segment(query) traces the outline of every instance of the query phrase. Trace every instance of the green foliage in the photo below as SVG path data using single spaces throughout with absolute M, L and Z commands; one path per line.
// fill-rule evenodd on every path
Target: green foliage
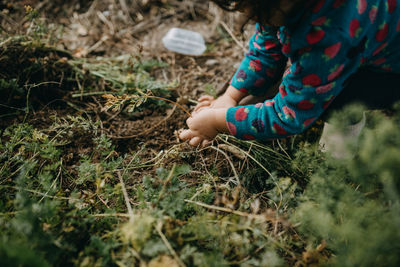
M 217 92 L 214 86 L 210 84 L 205 84 L 204 88 L 204 92 L 208 95 L 212 96 L 216 98 L 217 96 Z
M 174 218 L 184 219 L 191 210 L 185 202 L 184 200 L 194 194 L 193 189 L 188 187 L 186 182 L 180 180 L 179 177 L 192 171 L 188 165 L 183 165 L 172 169 L 171 171 L 161 168 L 157 168 L 157 178 L 148 177 L 144 177 L 143 182 L 144 201 L 151 202 L 155 205 L 167 215 Z
M 19 85 L 16 79 L 15 78 L 10 80 L 0 79 L 0 92 L 11 92 L 16 95 L 21 96 L 23 96 L 25 92 Z M 10 97 L 14 97 L 12 94 Z
M 364 131 L 359 141 L 358 152 L 355 157 L 347 161 L 335 159 L 328 157 L 320 166 L 317 172 L 312 176 L 295 215 L 294 220 L 301 223 L 301 231 L 308 237 L 310 242 L 319 242 L 324 239 L 335 256 L 329 261 L 329 265 L 340 266 L 398 266 L 400 262 L 400 232 L 399 228 L 400 218 L 400 184 L 398 179 L 400 162 L 400 128 L 397 120 L 387 118 L 379 114 L 371 114 L 369 126 Z M 341 119 L 350 121 L 351 111 L 347 110 L 337 115 Z
M 141 251 L 146 243 L 151 237 L 154 226 L 156 219 L 150 215 L 146 214 L 135 215 L 131 221 L 124 225 L 121 229 L 121 236 L 124 241 L 129 243 L 137 250 Z
M 26 246 L 26 243 L 20 242 L 16 242 L 12 240 L 2 240 L 0 243 L 0 266 L 20 266 L 39 267 L 43 266 L 44 267 L 50 266 L 48 262 L 44 259 L 42 255 L 38 255 L 37 253 Z
M 62 186 L 60 178 L 64 176 L 71 176 L 63 166 L 62 151 L 57 138 L 63 137 L 61 130 L 52 139 L 48 135 L 26 124 L 20 124 L 8 128 L 4 131 L 0 146 L 1 150 L 0 187 L 1 196 L 0 201 L 0 229 L 2 236 L 0 243 L 0 252 L 2 256 L 2 266 L 18 265 L 27 266 L 35 266 L 58 265 L 70 262 L 87 246 L 99 246 L 99 242 L 89 244 L 90 233 L 103 233 L 109 229 L 111 220 L 96 221 L 90 212 L 93 207 L 89 205 L 90 199 L 84 200 L 79 198 L 80 194 L 72 193 L 69 197 L 60 187 Z M 115 241 L 107 242 L 103 246 L 108 249 L 108 258 L 104 256 L 104 252 L 96 252 L 96 255 L 102 255 L 105 262 L 111 258 L 109 252 Z M 59 125 L 54 125 L 53 129 L 60 130 Z M 87 251 L 93 251 L 98 251 L 94 248 Z M 36 260 L 30 260 L 35 256 Z M 86 124 L 82 123 L 82 128 Z M 96 183 L 92 181 L 91 185 Z
M 83 88 L 72 96 L 77 97 L 96 95 L 103 95 L 107 100 L 106 106 L 108 110 L 118 111 L 122 111 L 127 115 L 133 115 L 137 112 L 143 111 L 144 108 L 159 109 L 167 108 L 170 105 L 165 100 L 151 98 L 151 96 L 166 98 L 170 97 L 171 91 L 177 85 L 173 83 L 167 84 L 155 80 L 151 76 L 149 72 L 155 68 L 160 68 L 168 66 L 165 63 L 153 60 L 142 60 L 139 56 L 123 55 L 118 57 L 108 58 L 98 57 L 94 59 L 76 59 L 69 61 L 80 79 L 86 79 L 88 75 L 96 80 L 103 81 L 107 88 L 111 88 L 113 91 L 107 91 L 101 90 L 95 83 L 92 87 Z
M 175 165 L 171 168 L 159 167 L 155 173 L 136 181 L 126 177 L 135 177 L 131 171 L 142 164 L 139 155 L 129 155 L 113 156 L 114 147 L 111 141 L 98 131 L 98 125 L 81 117 L 68 116 L 63 119 L 54 118 L 54 123 L 45 131 L 36 129 L 26 124 L 13 125 L 4 131 L 0 144 L 1 149 L 0 204 L 0 228 L 2 235 L 0 246 L 0 254 L 5 256 L 1 260 L 5 265 L 14 264 L 37 266 L 73 264 L 94 265 L 112 265 L 117 262 L 131 263 L 138 262 L 138 254 L 141 260 L 149 261 L 161 255 L 170 254 L 170 250 L 156 228 L 161 223 L 161 230 L 172 247 L 186 264 L 197 266 L 208 266 L 214 264 L 221 266 L 248 262 L 263 262 L 265 255 L 279 263 L 278 256 L 270 249 L 277 246 L 268 239 L 269 225 L 230 214 L 218 215 L 185 201 L 189 199 L 212 205 L 216 194 L 209 185 L 192 186 L 184 177 L 191 174 L 192 168 L 188 165 Z M 84 137 L 91 150 L 84 150 L 77 158 L 75 169 L 64 165 L 64 156 L 69 147 L 79 145 L 75 139 Z M 126 214 L 126 206 L 121 183 L 116 182 L 119 172 L 124 178 L 129 196 L 138 204 L 133 210 L 134 214 L 132 220 L 126 221 L 124 216 L 120 218 L 115 214 Z M 132 249 L 139 254 L 131 253 Z M 35 260 L 30 259 L 36 254 Z
M 216 184 L 208 175 L 219 175 L 218 169 L 207 175 L 198 172 L 195 166 L 175 163 L 171 166 L 151 165 L 156 169 L 142 176 L 135 170 L 143 170 L 144 163 L 140 153 L 147 153 L 145 148 L 134 153 L 118 154 L 112 141 L 101 133 L 98 123 L 79 116 L 54 117 L 52 125 L 43 131 L 26 124 L 12 125 L 3 131 L 0 143 L 0 259 L 1 265 L 44 266 L 60 265 L 105 266 L 120 264 L 139 264 L 167 255 L 174 260 L 171 248 L 187 266 L 278 266 L 315 263 L 336 266 L 397 266 L 399 262 L 400 184 L 398 180 L 400 152 L 399 114 L 388 118 L 378 113 L 368 115 L 368 126 L 360 137 L 358 148 L 350 147 L 355 154 L 354 158 L 344 161 L 319 152 L 316 145 L 300 143 L 297 150 L 283 150 L 287 145 L 283 143 L 274 150 L 270 145 L 231 140 L 234 152 L 247 151 L 252 168 L 239 174 L 239 178 L 247 188 L 234 189 L 228 184 Z M 66 155 L 72 146 L 79 152 L 73 158 L 73 164 L 66 165 Z M 126 188 L 132 213 L 128 212 L 127 200 L 122 188 Z M 233 213 L 216 210 L 227 207 Z M 349 110 L 339 115 L 345 120 Z M 254 190 L 249 194 L 245 189 Z M 181 155 L 186 160 L 191 157 Z M 260 217 L 252 218 L 255 213 Z

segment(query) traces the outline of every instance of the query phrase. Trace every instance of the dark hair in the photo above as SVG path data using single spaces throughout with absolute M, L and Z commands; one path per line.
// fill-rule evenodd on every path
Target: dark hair
M 279 12 L 278 17 L 280 15 L 283 22 L 289 15 L 291 15 L 282 10 L 281 5 L 282 0 L 210 0 L 226 11 L 243 11 L 244 9 L 248 9 L 249 14 L 249 19 L 253 19 L 257 22 L 264 24 L 270 24 L 274 25 L 273 18 L 277 16 L 277 11 Z M 316 0 L 291 0 L 297 3 L 294 5 L 303 4 L 305 2 L 309 2 L 306 4 L 310 4 Z M 293 12 L 295 12 L 296 8 L 293 8 Z

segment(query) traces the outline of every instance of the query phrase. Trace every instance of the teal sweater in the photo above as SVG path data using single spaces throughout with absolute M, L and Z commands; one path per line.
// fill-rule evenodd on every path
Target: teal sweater
M 255 105 L 241 106 L 229 108 L 226 117 L 229 130 L 236 137 L 249 140 L 260 139 L 280 138 L 302 132 L 316 120 L 342 90 L 344 81 L 361 67 L 368 67 L 373 70 L 400 73 L 400 0 L 320 0 L 310 12 L 302 14 L 300 19 L 279 28 L 257 25 L 256 32 L 251 39 L 249 50 L 232 80 L 231 85 L 241 91 L 254 95 L 262 95 L 269 87 L 282 78 L 278 93 L 274 98 Z M 288 59 L 292 64 L 281 77 Z

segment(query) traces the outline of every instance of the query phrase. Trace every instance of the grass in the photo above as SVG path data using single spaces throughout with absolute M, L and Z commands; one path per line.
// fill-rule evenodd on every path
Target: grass
M 51 265 L 60 265 L 64 262 L 88 262 L 88 266 L 98 263 L 105 265 L 121 261 L 127 263 L 147 261 L 160 255 L 172 255 L 177 263 L 182 265 L 182 261 L 190 265 L 200 261 L 205 266 L 217 261 L 222 265 L 246 259 L 250 252 L 269 245 L 286 247 L 268 236 L 270 226 L 267 222 L 279 223 L 274 213 L 256 215 L 230 208 L 221 210 L 225 213 L 220 214 L 212 212 L 222 209 L 212 204 L 217 196 L 215 191 L 221 185 L 202 183 L 211 177 L 196 177 L 196 184 L 191 184 L 184 178 L 192 176 L 194 171 L 189 165 L 173 165 L 170 169 L 156 166 L 158 170 L 152 175 L 140 176 L 140 170 L 152 164 L 141 159 L 140 151 L 134 154 L 127 154 L 117 157 L 111 141 L 102 135 L 96 134 L 97 126 L 81 118 L 71 117 L 61 124 L 56 122 L 48 132 L 40 131 L 26 124 L 21 124 L 8 128 L 3 134 L 1 148 L 2 152 L 1 157 L 2 161 L 0 189 L 2 193 L 1 206 L 1 225 L 3 236 L 3 255 L 23 265 L 23 258 L 15 251 L 5 250 L 5 244 L 16 242 L 15 249 L 21 244 L 28 245 L 29 249 L 38 252 L 40 263 L 46 262 Z M 65 165 L 65 151 L 77 134 L 89 135 L 93 147 L 80 154 L 74 167 Z M 240 199 L 229 199 L 230 186 L 225 185 L 223 201 L 236 206 L 244 196 L 235 196 Z M 241 237 L 244 232 L 247 238 L 242 240 Z M 12 258 L 13 253 L 17 253 L 18 257 Z M 74 133 L 68 134 L 73 127 Z M 55 255 L 50 258 L 44 255 Z M 245 205 L 253 205 L 249 201 Z
M 26 123 L 12 125 L 3 132 L 1 142 L 0 167 L 0 216 L 2 265 L 44 266 L 49 265 L 137 265 L 145 263 L 168 262 L 177 266 L 226 266 L 231 265 L 252 266 L 306 264 L 327 262 L 342 266 L 350 257 L 355 260 L 347 266 L 380 264 L 382 255 L 389 256 L 388 266 L 395 266 L 398 259 L 392 251 L 396 249 L 398 212 L 397 175 L 397 149 L 392 149 L 389 156 L 379 145 L 369 143 L 369 138 L 378 138 L 382 144 L 398 142 L 398 127 L 395 122 L 385 120 L 378 123 L 379 127 L 366 132 L 362 140 L 365 144 L 358 158 L 346 163 L 325 157 L 310 145 L 299 145 L 293 155 L 273 148 L 269 145 L 240 141 L 222 136 L 218 138 L 221 145 L 206 150 L 219 150 L 213 165 L 201 163 L 192 156 L 211 156 L 207 151 L 187 151 L 181 146 L 164 152 L 157 158 L 150 159 L 145 156 L 146 149 L 122 154 L 117 152 L 111 140 L 99 132 L 99 125 L 81 117 L 70 116 L 63 119 L 56 119 L 49 129 L 39 130 Z M 76 155 L 69 155 L 71 146 L 80 146 L 75 141 L 85 136 L 85 148 L 75 149 Z M 371 161 L 372 149 L 380 159 L 367 170 L 364 164 Z M 220 170 L 223 158 L 233 163 L 224 166 L 235 168 L 236 172 Z M 305 189 L 296 180 L 300 177 L 309 182 Z M 235 160 L 237 156 L 244 157 L 243 165 L 239 166 Z M 366 239 L 374 240 L 373 246 L 367 246 Z M 375 254 L 364 254 L 371 249 Z M 270 163 L 271 158 L 280 164 Z M 168 164 L 164 160 L 173 157 Z

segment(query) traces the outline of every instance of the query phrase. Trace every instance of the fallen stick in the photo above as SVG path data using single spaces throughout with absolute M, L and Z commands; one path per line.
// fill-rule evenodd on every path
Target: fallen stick
M 270 221 L 271 222 L 276 222 L 280 221 L 279 219 L 268 216 L 265 214 L 253 214 L 239 211 L 228 208 L 216 206 L 214 205 L 209 205 L 201 202 L 189 200 L 185 199 L 184 201 L 188 203 L 194 204 L 202 207 L 214 210 L 230 213 L 243 217 L 248 217 L 246 218 L 260 220 L 264 222 Z

